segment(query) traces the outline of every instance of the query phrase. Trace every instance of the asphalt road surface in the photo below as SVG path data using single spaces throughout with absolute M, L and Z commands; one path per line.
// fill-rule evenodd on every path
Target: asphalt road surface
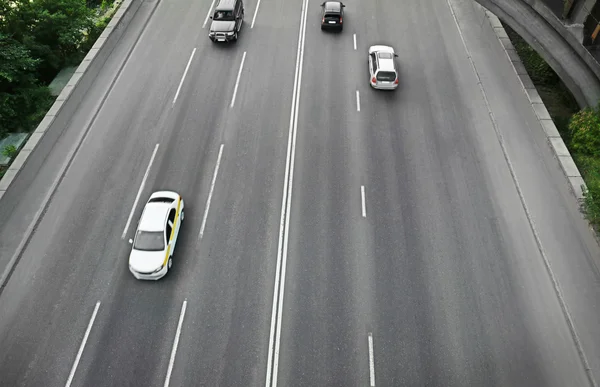
M 27 180 L 31 188 L 24 193 L 8 193 L 0 204 L 0 244 L 3 263 L 14 253 L 65 157 L 98 108 L 98 113 L 0 297 L 0 373 L 2 386 L 345 386 L 589 386 L 588 376 L 578 351 L 578 342 L 594 377 L 600 374 L 600 287 L 597 265 L 600 251 L 582 219 L 509 62 L 482 14 L 468 0 L 368 1 L 347 0 L 343 33 L 321 32 L 319 1 L 247 0 L 244 30 L 236 44 L 215 45 L 207 38 L 210 1 L 145 1 L 89 94 L 49 156 Z M 159 282 L 136 281 L 127 269 L 128 243 L 149 193 L 162 189 L 176 190 L 186 199 L 186 215 L 171 272 Z M 396 92 L 375 91 L 368 85 L 367 50 L 371 44 L 391 44 L 399 55 L 400 87 Z M 485 100 L 464 45 L 474 61 L 486 96 Z M 120 74 L 117 69 L 133 49 Z M 569 307 L 566 319 L 560 299 Z M 574 341 L 569 322 L 578 334 Z

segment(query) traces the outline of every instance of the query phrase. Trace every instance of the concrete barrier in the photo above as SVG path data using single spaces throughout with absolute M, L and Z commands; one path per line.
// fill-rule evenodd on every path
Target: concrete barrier
M 485 10 L 487 16 L 507 56 L 510 60 L 534 111 L 546 135 L 549 145 L 563 172 L 569 184 L 570 190 L 580 203 L 583 204 L 584 194 L 587 188 L 581 174 L 571 156 L 546 108 L 517 53 L 499 19 L 491 11 Z
M 39 165 L 29 165 L 27 167 L 40 168 L 47 156 L 51 151 L 53 147 L 45 147 L 46 155 L 38 155 L 34 160 L 29 157 L 41 141 L 52 143 L 56 142 L 70 122 L 74 113 L 78 108 L 82 100 L 93 84 L 99 72 L 127 29 L 129 22 L 135 15 L 141 4 L 140 0 L 124 0 L 121 4 L 109 23 L 79 66 L 51 107 L 12 163 L 0 181 L 0 201 L 26 163 L 34 162 Z M 22 182 L 22 186 L 27 187 L 30 182 Z M 35 176 L 28 176 L 29 181 Z
M 580 42 L 572 35 L 555 15 L 540 0 L 474 0 L 484 7 L 493 12 L 520 35 L 552 68 L 570 90 L 580 107 L 595 106 L 600 99 L 600 65 Z

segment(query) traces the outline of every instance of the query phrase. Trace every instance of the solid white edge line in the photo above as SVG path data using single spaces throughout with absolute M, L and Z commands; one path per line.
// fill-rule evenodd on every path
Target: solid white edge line
M 372 334 L 373 333 L 369 332 L 368 337 L 368 343 L 369 359 L 370 381 L 370 385 L 371 387 L 375 387 L 375 377 L 374 360 L 373 339 Z
M 283 303 L 285 288 L 285 279 L 287 260 L 287 255 L 289 239 L 289 228 L 291 213 L 291 202 L 293 187 L 295 156 L 297 131 L 302 78 L 305 39 L 306 31 L 308 4 L 308 0 L 305 0 L 306 5 L 304 15 L 304 19 L 302 27 L 302 44 L 301 46 L 298 76 L 298 85 L 296 99 L 296 103 L 294 115 L 293 136 L 293 143 L 291 149 L 292 153 L 290 159 L 290 169 L 289 190 L 287 201 L 287 214 L 285 225 L 285 233 L 284 246 L 282 251 L 283 255 L 281 273 L 280 292 L 277 321 L 277 329 L 275 341 L 275 345 L 273 369 L 273 387 L 277 386 L 278 365 L 280 348 L 280 340 L 282 325 L 282 319 Z
M 361 187 L 361 198 L 362 212 L 362 216 L 365 217 L 366 217 L 366 204 L 365 189 L 363 184 Z
M 266 387 L 270 387 L 273 374 L 277 374 L 273 370 L 274 361 L 273 357 L 276 325 L 277 321 L 277 307 L 279 298 L 280 276 L 280 268 L 282 264 L 282 260 L 287 259 L 287 252 L 282 246 L 286 224 L 286 212 L 288 197 L 288 191 L 290 171 L 292 150 L 294 131 L 295 116 L 298 91 L 301 57 L 303 50 L 303 32 L 305 31 L 306 9 L 308 4 L 307 0 L 303 0 L 298 41 L 297 53 L 292 103 L 291 107 L 285 172 L 279 234 L 278 247 L 276 265 L 276 274 L 274 286 L 272 311 L 270 331 L 267 364 Z M 273 385 L 277 385 L 275 380 Z
M 218 173 L 222 155 L 224 144 L 221 144 L 213 176 L 206 205 L 202 223 L 198 239 L 200 239 L 203 237 L 204 231 L 206 224 L 210 206 L 211 200 L 213 193 Z
M 357 111 L 360 112 L 360 99 L 359 92 L 360 91 L 356 90 L 356 99 L 357 107 Z
M 246 51 L 244 51 L 242 59 L 238 73 L 235 85 L 232 99 L 230 107 L 233 107 L 235 102 L 236 97 L 240 79 L 243 68 L 244 63 L 246 55 Z
M 205 28 L 206 24 L 208 20 L 212 10 L 214 6 L 215 0 L 212 0 L 212 2 L 208 11 L 206 17 L 202 26 L 202 28 Z
M 179 341 L 182 328 L 182 324 L 185 316 L 187 305 L 187 298 L 183 302 L 178 324 L 174 341 L 170 358 L 166 377 L 164 387 L 168 387 L 170 380 L 173 368 Z
M 91 330 L 101 303 L 102 302 L 98 301 L 95 306 L 94 310 L 89 322 L 85 333 L 79 349 L 77 354 L 67 381 L 65 387 L 69 387 L 71 384 L 75 374 L 78 364 L 80 360 Z
M 173 105 L 174 105 L 177 99 L 184 81 L 188 71 L 193 58 L 196 51 L 196 48 L 194 48 L 186 66 L 185 70 L 181 79 L 174 98 L 173 101 Z
M 357 50 L 356 35 L 357 34 L 353 34 L 354 50 Z
M 254 15 L 252 21 L 251 26 L 251 30 L 254 26 L 255 22 L 258 12 L 260 6 L 261 0 L 258 0 L 258 1 Z
M 156 144 L 152 155 L 149 163 L 146 170 L 137 194 L 126 224 L 122 235 L 122 239 L 124 239 L 136 208 L 142 191 L 144 187 L 152 165 L 159 147 L 159 144 Z

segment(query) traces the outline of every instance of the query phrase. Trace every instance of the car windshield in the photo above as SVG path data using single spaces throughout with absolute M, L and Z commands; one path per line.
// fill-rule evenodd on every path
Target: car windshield
M 235 19 L 232 11 L 216 11 L 214 15 L 214 20 L 225 21 L 234 21 Z
M 394 72 L 384 71 L 380 71 L 377 75 L 377 80 L 382 81 L 395 81 L 396 77 L 396 76 Z
M 380 52 L 378 56 L 379 56 L 380 59 L 393 59 L 393 57 L 391 53 L 387 52 Z
M 164 237 L 162 231 L 151 232 L 140 230 L 139 229 L 135 238 L 134 249 L 144 251 L 160 251 L 164 250 Z

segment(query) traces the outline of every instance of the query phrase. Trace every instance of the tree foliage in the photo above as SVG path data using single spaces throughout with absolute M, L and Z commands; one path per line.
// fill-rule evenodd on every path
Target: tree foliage
M 41 82 L 49 83 L 63 67 L 70 64 L 74 59 L 78 59 L 79 47 L 85 41 L 86 33 L 93 25 L 93 11 L 87 7 L 85 0 L 13 0 L 14 7 L 9 7 L 4 16 L 3 31 L 8 35 L 22 44 L 30 51 L 33 58 L 38 60 L 38 76 Z
M 577 153 L 585 156 L 600 157 L 600 105 L 596 108 L 587 108 L 582 110 L 574 115 L 569 123 L 569 127 L 572 133 L 571 147 Z
M 95 27 L 93 10 L 87 7 L 86 0 L 0 0 L 0 139 L 8 132 L 31 130 L 43 117 L 51 102 L 51 97 L 47 87 L 62 68 L 76 63 L 82 56 L 82 51 L 85 47 L 86 33 Z

